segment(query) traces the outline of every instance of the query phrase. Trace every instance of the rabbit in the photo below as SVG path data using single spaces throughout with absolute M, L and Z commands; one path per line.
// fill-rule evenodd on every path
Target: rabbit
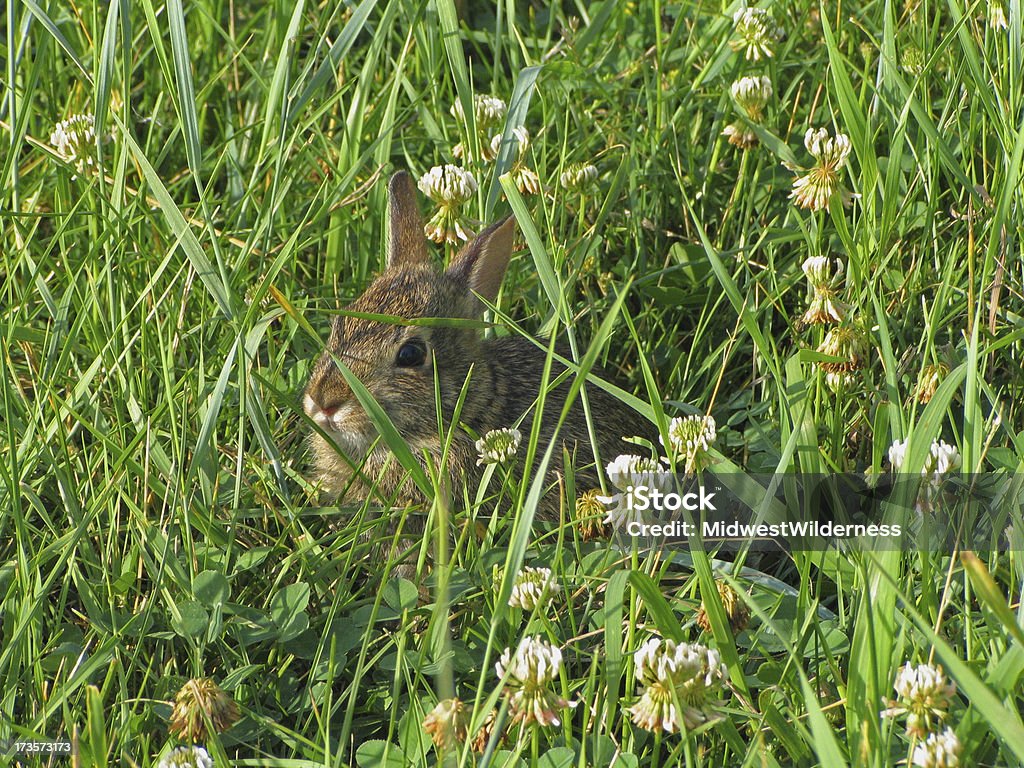
M 348 498 L 366 499 L 374 491 L 379 498 L 417 504 L 430 503 L 383 441 L 334 361 L 341 360 L 378 402 L 425 469 L 424 452 L 430 455 L 434 468 L 441 467 L 444 450 L 439 436 L 435 391 L 436 376 L 445 435 L 463 388 L 468 390 L 458 419 L 479 437 L 496 428 L 518 427 L 526 440 L 531 431 L 547 352 L 521 336 L 482 338 L 477 328 L 447 325 L 404 325 L 347 315 L 334 318 L 325 351 L 313 367 L 303 398 L 304 412 L 323 431 L 311 434 L 314 461 L 322 488 L 335 495 L 347 490 Z M 412 177 L 401 170 L 389 179 L 387 266 L 348 310 L 404 318 L 481 318 L 484 307 L 479 298 L 494 303 L 512 254 L 515 221 L 512 215 L 490 226 L 464 246 L 444 272 L 431 264 Z M 546 478 L 549 484 L 537 511 L 542 518 L 557 519 L 561 494 L 551 491 L 562 471 L 563 447 L 575 458 L 577 487 L 595 487 L 599 484 L 582 401 L 578 395 L 559 433 Z M 605 462 L 622 453 L 638 453 L 638 447 L 621 439 L 636 435 L 656 442 L 658 433 L 652 424 L 596 386 L 587 383 L 586 390 L 601 460 Z M 468 482 L 472 496 L 481 470 L 473 436 L 456 427 L 440 479 L 450 497 L 461 498 L 461 482 Z M 548 448 L 572 379 L 547 392 L 539 435 L 538 458 Z M 554 359 L 549 382 L 566 369 Z

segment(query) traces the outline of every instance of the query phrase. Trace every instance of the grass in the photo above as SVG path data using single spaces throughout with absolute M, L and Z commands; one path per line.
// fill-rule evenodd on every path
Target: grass
M 173 696 L 188 678 L 213 677 L 241 707 L 241 722 L 205 742 L 217 765 L 417 765 L 443 762 L 420 724 L 440 698 L 462 698 L 474 733 L 496 707 L 498 726 L 483 758 L 464 746 L 447 754 L 446 765 L 894 766 L 910 759 L 917 744 L 900 718 L 879 718 L 904 663 L 939 663 L 958 688 L 947 720 L 962 744 L 962 765 L 1024 766 L 1021 544 L 978 551 L 793 552 L 780 576 L 702 553 L 623 554 L 573 525 L 530 525 L 543 482 L 514 482 L 497 466 L 484 479 L 504 500 L 492 519 L 476 513 L 482 490 L 432 510 L 412 581 L 370 554 L 368 504 L 324 505 L 309 471 L 300 394 L 333 312 L 357 296 L 382 263 L 386 175 L 400 167 L 419 175 L 481 139 L 449 109 L 489 93 L 510 102 L 504 129 L 529 128 L 528 164 L 545 184 L 543 195 L 520 194 L 501 174 L 515 159 L 510 147 L 476 171 L 480 186 L 465 215 L 484 224 L 513 209 L 527 245 L 514 258 L 497 305 L 504 329 L 570 337 L 576 359 L 614 372 L 622 402 L 651 418 L 710 412 L 718 422 L 715 471 L 736 467 L 756 474 L 888 471 L 888 446 L 909 436 L 905 469 L 922 467 L 934 439 L 957 446 L 965 472 L 1016 476 L 1024 462 L 1022 272 L 1022 20 L 1017 2 L 1004 6 L 1009 28 L 991 27 L 985 3 L 821 4 L 790 0 L 771 6 L 784 33 L 771 58 L 752 63 L 730 48 L 734 8 L 688 3 L 472 3 L 371 0 L 342 4 L 7 2 L 3 37 L 0 300 L 0 430 L 0 739 L 74 739 L 78 765 L 155 766 L 179 741 L 167 731 Z M 714 647 L 729 671 L 713 720 L 683 735 L 642 730 L 626 711 L 642 694 L 633 653 L 652 635 Z M 553 690 L 579 704 L 554 727 L 515 726 L 493 664 L 528 634 L 560 646 L 564 662 Z M 800 323 L 809 297 L 801 264 L 810 256 L 838 257 L 846 266 L 836 289 L 862 339 L 861 367 L 838 394 L 828 387 L 819 351 L 828 329 Z M 852 198 L 815 213 L 788 200 L 795 174 L 781 163 L 810 166 L 803 132 L 822 126 L 848 135 L 853 151 L 838 176 Z M 734 149 L 721 133 L 742 115 L 728 88 L 739 76 L 765 74 L 775 85 L 751 151 Z M 55 123 L 79 112 L 96 115 L 98 166 L 77 171 L 47 141 Z M 524 564 L 549 566 L 562 586 L 550 611 L 508 607 L 514 573 Z M 715 582 L 731 585 L 752 616 L 747 629 L 731 628 Z M 558 177 L 576 162 L 597 165 L 598 181 L 581 193 L 560 187 Z M 948 373 L 927 405 L 914 397 L 919 379 L 940 363 Z M 703 602 L 708 630 L 695 622 Z

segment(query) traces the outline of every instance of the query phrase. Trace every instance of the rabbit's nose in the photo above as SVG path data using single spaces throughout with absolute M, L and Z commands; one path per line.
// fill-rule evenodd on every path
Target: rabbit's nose
M 303 406 L 307 416 L 315 420 L 326 420 L 332 418 L 343 404 L 339 401 L 334 401 L 327 403 L 321 403 L 319 399 L 315 396 L 307 393 L 304 398 Z

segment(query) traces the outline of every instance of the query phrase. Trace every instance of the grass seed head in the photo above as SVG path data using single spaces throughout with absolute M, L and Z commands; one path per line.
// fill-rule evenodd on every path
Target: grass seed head
M 949 374 L 949 366 L 943 363 L 926 365 L 922 371 L 915 390 L 915 398 L 922 404 L 926 404 L 930 402 L 942 380 Z

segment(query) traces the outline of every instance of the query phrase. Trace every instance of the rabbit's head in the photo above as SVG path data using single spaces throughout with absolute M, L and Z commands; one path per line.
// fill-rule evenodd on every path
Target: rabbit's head
M 358 299 L 333 321 L 325 352 L 315 364 L 304 397 L 304 411 L 351 459 L 360 460 L 377 437 L 377 430 L 355 396 L 334 360 L 342 361 L 371 394 L 415 452 L 438 442 L 435 390 L 437 380 L 444 414 L 452 413 L 471 366 L 478 362 L 480 351 L 479 330 L 465 324 L 414 324 L 424 318 L 478 319 L 483 308 L 478 296 L 494 302 L 511 255 L 514 220 L 510 217 L 484 231 L 461 250 L 447 270 L 441 272 L 431 264 L 412 179 L 406 172 L 397 172 L 389 182 L 387 266 Z

